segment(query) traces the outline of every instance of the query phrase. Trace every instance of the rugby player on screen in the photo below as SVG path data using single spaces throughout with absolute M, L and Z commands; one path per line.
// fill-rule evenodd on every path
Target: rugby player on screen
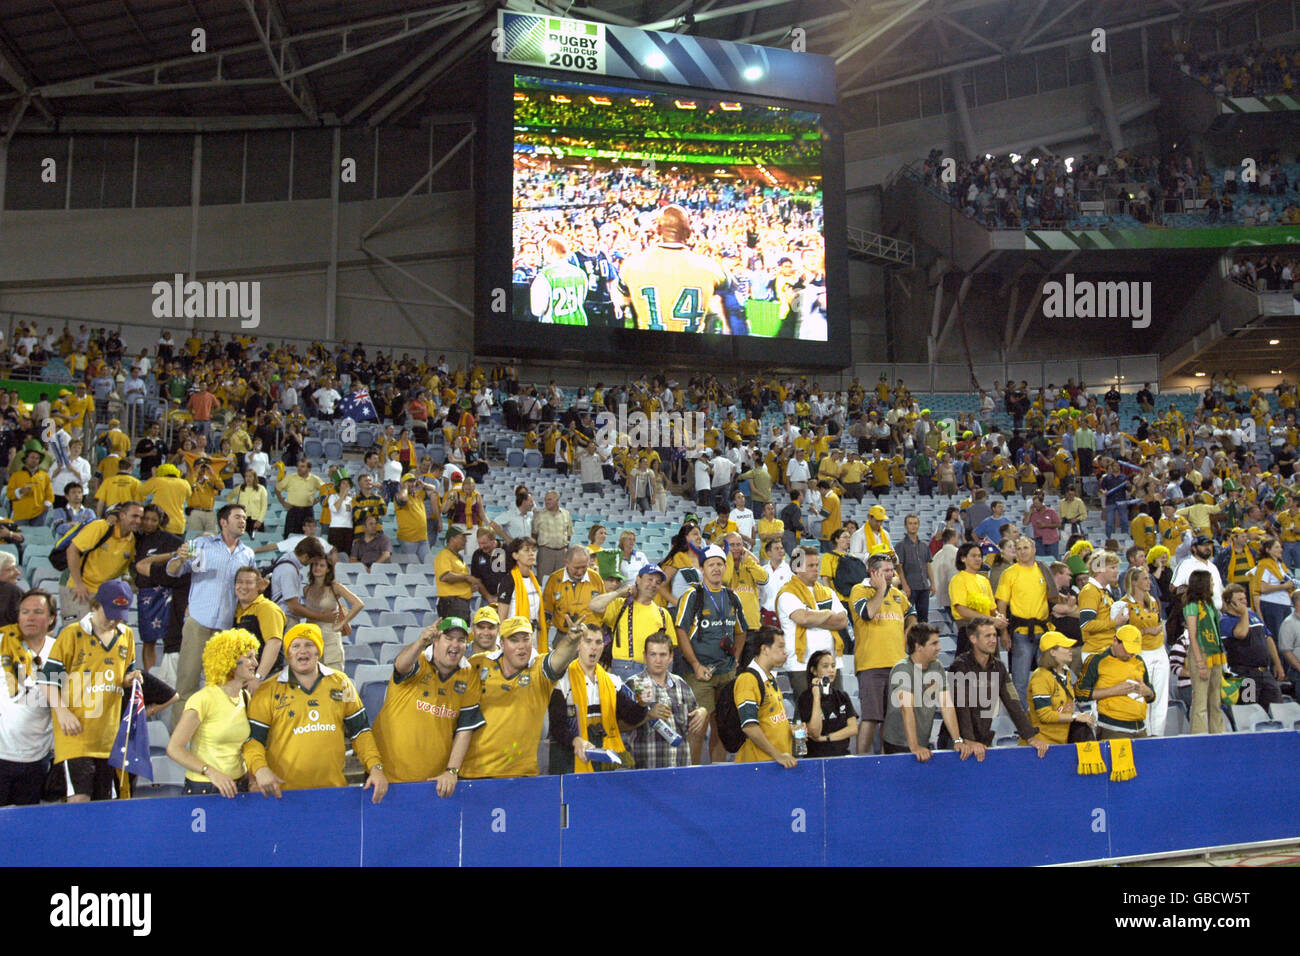
M 589 325 L 597 327 L 613 327 L 618 325 L 615 316 L 616 285 L 618 278 L 618 271 L 607 251 L 602 247 L 596 227 L 589 224 L 578 231 L 578 248 L 571 256 L 569 261 L 584 272 L 587 278 L 587 290 L 584 306 Z
M 541 323 L 586 326 L 588 322 L 584 306 L 588 284 L 587 275 L 569 261 L 570 251 L 567 241 L 562 237 L 554 234 L 547 237 L 542 244 L 542 266 L 530 288 L 530 303 L 532 315 Z
M 668 205 L 661 211 L 656 227 L 658 243 L 628 256 L 622 266 L 618 287 L 619 292 L 630 301 L 636 329 L 678 332 L 702 332 L 710 325 L 709 317 L 715 317 L 727 328 L 726 310 L 720 298 L 732 290 L 732 279 L 721 263 L 686 248 L 691 232 L 688 216 L 680 206 Z

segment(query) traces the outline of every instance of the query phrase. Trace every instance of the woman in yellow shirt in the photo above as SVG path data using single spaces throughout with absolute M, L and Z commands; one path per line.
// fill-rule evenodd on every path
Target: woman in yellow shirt
M 246 530 L 250 537 L 264 528 L 265 518 L 268 507 L 268 495 L 266 487 L 261 483 L 256 473 L 251 469 L 245 469 L 243 473 L 243 484 L 237 489 L 231 491 L 226 499 L 243 506 L 247 517 Z
M 247 715 L 248 685 L 257 686 L 256 676 L 258 641 L 251 633 L 243 629 L 230 629 L 214 634 L 204 646 L 203 659 L 206 686 L 190 697 L 167 746 L 167 756 L 186 770 L 185 794 L 219 794 L 228 798 L 249 790 L 249 778 L 241 747 L 251 733 Z

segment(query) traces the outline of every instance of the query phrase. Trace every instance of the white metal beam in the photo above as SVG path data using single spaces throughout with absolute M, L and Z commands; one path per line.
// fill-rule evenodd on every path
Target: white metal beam
M 898 10 L 873 27 L 831 53 L 837 64 L 843 63 L 846 59 L 865 47 L 926 5 L 931 0 L 912 0 L 912 2 Z
M 262 0 L 266 5 L 265 24 L 263 24 L 257 6 L 257 0 L 244 0 L 244 5 L 250 16 L 254 30 L 265 50 L 273 72 L 289 97 L 308 119 L 314 122 L 318 121 L 319 111 L 313 94 L 305 78 L 296 80 L 286 79 L 286 64 L 289 74 L 299 70 L 301 65 L 291 45 L 280 47 L 278 57 L 272 40 L 285 38 L 287 31 L 275 0 Z
M 696 23 L 727 17 L 754 10 L 780 6 L 791 5 L 791 0 L 746 0 L 748 1 L 718 10 L 709 10 L 695 14 Z M 641 29 L 654 30 L 667 30 L 677 25 L 677 19 L 668 19 L 649 22 L 641 25 Z
M 497 22 L 496 17 L 488 17 L 472 32 L 463 36 L 447 55 L 441 58 L 371 115 L 367 122 L 370 127 L 376 126 L 409 100 L 425 89 L 432 80 L 455 65 L 461 59 L 489 37 Z

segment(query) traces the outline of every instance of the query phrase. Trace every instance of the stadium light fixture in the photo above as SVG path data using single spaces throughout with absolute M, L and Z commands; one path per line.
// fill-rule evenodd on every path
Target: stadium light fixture
M 720 102 L 719 105 L 720 109 L 724 111 L 738 111 L 742 110 L 742 106 L 740 103 L 730 102 Z
M 684 110 L 693 110 L 697 108 L 696 102 L 692 100 L 676 100 L 674 101 L 676 108 Z
M 1202 371 L 1198 371 L 1194 373 L 1195 377 L 1206 377 L 1206 372 Z
M 588 96 L 589 101 L 594 105 L 605 106 L 611 105 L 611 100 L 605 96 Z
M 1274 374 L 1278 375 L 1282 374 L 1282 370 L 1280 369 L 1272 369 L 1269 374 Z
M 1039 163 L 1039 157 L 1035 157 L 1030 160 L 1031 165 L 1036 167 Z
M 644 65 L 653 70 L 659 70 L 666 66 L 668 61 L 663 53 L 657 50 L 652 52 L 644 59 Z
M 1012 153 L 1008 155 L 1012 163 L 1016 163 L 1020 162 L 1021 158 L 1020 154 Z
M 742 75 L 745 80 L 752 82 L 756 81 L 762 77 L 764 72 L 761 67 L 751 65 L 745 68 Z
M 1274 346 L 1280 344 L 1280 339 L 1269 339 L 1269 346 Z

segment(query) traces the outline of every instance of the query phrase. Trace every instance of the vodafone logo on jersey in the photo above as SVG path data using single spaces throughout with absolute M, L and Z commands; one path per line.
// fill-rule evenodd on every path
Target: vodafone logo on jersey
M 318 710 L 314 708 L 308 711 L 307 716 L 309 722 L 292 730 L 295 736 L 308 733 L 323 732 L 334 732 L 338 729 L 336 723 L 323 723 L 319 722 L 320 715 Z

